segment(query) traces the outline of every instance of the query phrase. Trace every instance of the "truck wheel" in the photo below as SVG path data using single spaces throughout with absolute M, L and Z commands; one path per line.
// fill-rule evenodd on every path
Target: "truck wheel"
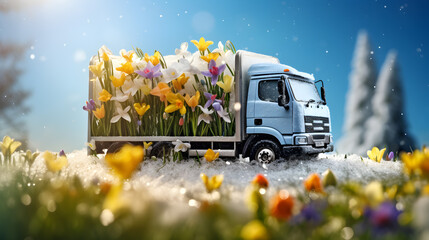
M 174 145 L 170 142 L 158 142 L 154 144 L 152 149 L 151 151 L 151 155 L 156 157 L 157 158 L 169 157 L 171 153 L 171 152 L 174 148 Z
M 278 145 L 273 141 L 269 140 L 261 140 L 256 143 L 252 148 L 250 152 L 250 156 L 252 160 L 256 160 L 261 163 L 270 163 L 279 158 L 280 156 L 280 149 Z

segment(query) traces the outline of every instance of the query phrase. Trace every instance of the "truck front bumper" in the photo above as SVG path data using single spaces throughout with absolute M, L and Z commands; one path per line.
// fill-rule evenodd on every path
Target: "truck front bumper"
M 286 157 L 294 155 L 306 155 L 322 153 L 328 152 L 332 152 L 334 148 L 333 145 L 330 144 L 325 147 L 317 147 L 317 148 L 310 145 L 292 146 L 283 146 L 283 151 L 284 157 Z

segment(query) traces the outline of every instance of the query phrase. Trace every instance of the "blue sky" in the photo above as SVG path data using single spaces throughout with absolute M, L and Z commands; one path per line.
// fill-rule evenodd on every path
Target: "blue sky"
M 369 33 L 378 70 L 390 49 L 397 49 L 401 69 L 405 99 L 405 113 L 411 134 L 416 137 L 419 145 L 429 144 L 429 104 L 429 79 L 426 71 L 429 67 L 429 31 L 428 1 L 324 1 L 320 0 L 302 1 L 173 1 L 53 0 L 28 1 L 27 7 L 19 11 L 0 15 L 0 40 L 27 43 L 28 47 L 22 66 L 24 71 L 20 83 L 23 88 L 31 90 L 32 94 L 27 103 L 31 110 L 26 119 L 30 142 L 33 147 L 41 150 L 70 151 L 83 148 L 87 134 L 87 114 L 81 109 L 88 95 L 88 61 L 101 45 L 106 45 L 116 54 L 123 48 L 129 50 L 134 46 L 152 54 L 156 48 L 165 55 L 174 54 L 174 49 L 179 47 L 181 42 L 204 37 L 215 42 L 231 40 L 237 48 L 276 56 L 284 63 L 306 72 L 313 73 L 317 79 L 325 80 L 328 104 L 331 110 L 334 139 L 341 137 L 344 117 L 345 96 L 348 86 L 348 76 L 351 69 L 350 65 L 358 32 L 364 29 Z M 190 51 L 197 50 L 190 44 Z

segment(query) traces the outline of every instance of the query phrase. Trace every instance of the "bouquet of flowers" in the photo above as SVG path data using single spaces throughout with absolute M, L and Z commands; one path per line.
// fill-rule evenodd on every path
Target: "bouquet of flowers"
M 103 46 L 98 50 L 98 55 L 93 57 L 90 66 L 90 93 L 94 99 L 89 99 L 83 107 L 90 114 L 91 136 L 233 136 L 235 132 L 235 116 L 233 106 L 235 102 L 234 86 L 235 46 L 228 40 L 224 46 L 220 41 L 218 47 L 211 52 L 208 47 L 214 43 L 203 38 L 190 41 L 199 49 L 194 53 L 188 52 L 188 42 L 182 43 L 179 49 L 175 49 L 175 55 L 163 56 L 160 52 L 155 50 L 152 56 L 138 48 L 129 51 L 121 50 L 119 56 L 114 55 L 107 47 Z

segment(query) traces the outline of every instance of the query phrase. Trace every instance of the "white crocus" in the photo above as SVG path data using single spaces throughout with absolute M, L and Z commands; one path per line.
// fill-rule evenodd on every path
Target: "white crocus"
M 225 109 L 221 106 L 220 105 L 220 110 L 216 112 L 218 113 L 218 114 L 225 122 L 230 123 L 231 123 L 231 122 L 228 112 L 224 110 Z
M 191 147 L 190 143 L 184 143 L 180 140 L 178 139 L 174 142 L 171 143 L 174 145 L 175 145 L 174 150 L 175 152 L 179 152 L 180 151 L 185 152 Z
M 144 78 L 139 76 L 134 79 L 134 81 L 130 80 L 126 80 L 122 88 L 123 89 L 125 94 L 131 94 L 131 96 L 134 96 L 138 90 L 142 88 L 144 85 Z
M 188 48 L 188 42 L 183 42 L 180 47 L 180 49 L 176 49 L 175 52 L 176 55 L 181 57 L 182 58 L 187 58 L 191 57 L 192 54 L 187 50 Z
M 164 69 L 162 70 L 162 74 L 165 83 L 168 83 L 177 78 L 181 75 L 181 72 L 178 72 L 174 67 L 170 67 L 166 69 Z
M 122 93 L 122 91 L 120 91 L 117 87 L 116 91 L 116 95 L 114 97 L 110 97 L 112 98 L 110 99 L 118 102 L 122 102 L 120 103 L 127 101 L 129 99 L 130 95 L 129 93 L 127 94 Z
M 87 146 L 93 151 L 97 150 L 96 149 L 96 144 L 94 139 L 91 139 L 91 141 L 86 143 L 86 147 Z
M 129 122 L 131 122 L 131 119 L 129 114 L 128 113 L 131 107 L 129 106 L 127 106 L 124 110 L 121 105 L 122 104 L 117 103 L 116 106 L 116 111 L 117 115 L 113 116 L 110 122 L 112 123 L 116 123 L 117 122 L 122 118 Z
M 208 110 L 208 108 L 205 108 L 200 105 L 197 106 L 202 110 L 203 113 L 199 115 L 198 120 L 197 126 L 198 125 L 199 125 L 201 121 L 203 121 L 209 125 L 212 120 L 211 114 L 215 111 L 211 110 Z
M 175 68 L 178 72 L 185 73 L 189 73 L 190 75 L 199 74 L 200 74 L 200 70 L 196 67 L 191 64 L 187 59 L 181 58 L 183 59 L 180 59 L 176 62 L 171 65 L 171 67 Z M 206 67 L 207 69 L 207 66 Z

